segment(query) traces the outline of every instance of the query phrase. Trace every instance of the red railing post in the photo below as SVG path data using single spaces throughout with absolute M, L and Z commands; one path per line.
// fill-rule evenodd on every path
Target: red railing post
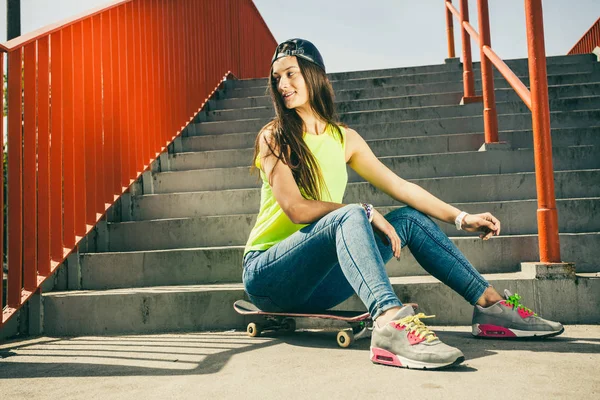
M 497 114 L 494 87 L 494 78 L 491 61 L 487 57 L 484 51 L 486 47 L 491 49 L 491 44 L 489 20 L 488 0 L 478 0 L 478 16 L 480 40 L 480 52 L 481 64 L 482 86 L 484 109 L 484 115 L 485 143 L 494 143 L 498 142 L 498 129 Z
M 446 16 L 446 26 L 447 38 L 448 54 L 448 58 L 454 58 L 455 56 L 454 30 L 453 25 L 453 18 L 452 14 L 449 9 L 445 6 Z M 451 3 L 451 0 L 444 0 L 447 2 Z
M 464 23 L 469 21 L 468 0 L 460 0 L 460 10 L 461 22 L 460 20 L 461 30 L 462 53 L 463 61 L 463 67 L 464 103 L 468 102 L 468 99 L 475 96 L 474 81 L 472 62 L 472 55 L 470 38 L 465 28 Z M 451 12 L 448 9 L 447 12 Z
M 553 166 L 552 157 L 552 145 L 550 131 L 550 115 L 548 93 L 543 21 L 543 17 L 541 0 L 525 0 L 525 8 L 530 81 L 532 101 L 532 120 L 538 204 L 537 216 L 538 220 L 540 262 L 561 262 L 558 228 L 558 218 L 555 199 Z

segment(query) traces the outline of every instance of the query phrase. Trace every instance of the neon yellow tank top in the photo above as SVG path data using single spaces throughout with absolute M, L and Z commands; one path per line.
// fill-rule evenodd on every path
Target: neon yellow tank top
M 344 195 L 348 179 L 345 158 L 346 133 L 343 127 L 340 127 L 344 141 L 340 143 L 338 134 L 329 125 L 321 135 L 304 134 L 304 140 L 318 162 L 326 185 L 328 190 L 321 193 L 321 199 L 325 201 L 341 203 Z M 265 174 L 261 168 L 260 173 L 262 181 L 260 210 L 254 227 L 251 232 L 245 248 L 244 255 L 249 251 L 266 250 L 307 225 L 293 223 L 281 209 L 274 196 Z M 257 159 L 256 164 L 260 168 L 259 160 Z

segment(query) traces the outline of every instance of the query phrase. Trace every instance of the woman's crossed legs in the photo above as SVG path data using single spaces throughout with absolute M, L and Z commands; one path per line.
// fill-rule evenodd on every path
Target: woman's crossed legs
M 327 215 L 265 251 L 248 253 L 244 260 L 244 284 L 251 301 L 264 311 L 285 311 L 308 312 L 322 311 L 335 306 L 356 293 L 367 307 L 374 319 L 388 309 L 402 305 L 392 288 L 384 266 L 393 256 L 391 246 L 387 245 L 375 234 L 361 205 L 348 205 Z M 402 207 L 384 216 L 396 230 L 402 242 L 402 247 L 407 245 L 416 259 L 426 271 L 450 287 L 474 305 L 490 284 L 481 276 L 452 242 L 428 216 L 410 207 Z

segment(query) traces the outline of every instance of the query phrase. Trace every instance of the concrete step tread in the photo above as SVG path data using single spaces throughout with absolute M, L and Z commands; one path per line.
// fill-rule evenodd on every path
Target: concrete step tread
M 238 249 L 242 250 L 246 247 L 242 245 L 233 245 L 229 246 L 218 246 L 196 247 L 190 248 L 170 249 L 148 250 L 132 250 L 128 251 L 106 252 L 100 252 L 96 253 L 92 252 L 83 252 L 79 254 L 82 256 L 111 256 L 123 254 L 158 254 L 171 253 L 207 251 L 218 250 L 225 250 Z
M 364 81 L 385 80 L 410 77 L 412 78 L 421 77 L 425 78 L 430 77 L 434 77 L 437 75 L 456 75 L 462 79 L 463 69 L 457 69 L 449 70 L 429 71 L 424 72 L 420 71 L 408 73 L 395 73 L 391 71 L 389 74 L 379 74 L 375 76 L 364 76 L 339 80 L 330 80 L 334 87 L 336 83 Z M 238 90 L 262 88 L 266 88 L 268 83 L 265 77 L 265 80 L 261 82 L 256 82 L 256 85 L 239 87 L 235 87 L 235 81 L 232 91 Z M 589 71 L 563 72 L 558 74 L 550 72 L 547 76 L 568 75 L 573 75 L 589 73 L 594 73 Z M 519 79 L 528 79 L 528 70 L 519 69 L 515 73 Z M 573 64 L 579 66 L 584 65 L 588 68 L 593 69 L 597 67 L 593 62 L 588 64 Z M 502 79 L 500 74 L 498 71 L 494 71 L 495 79 Z M 474 78 L 476 81 L 481 80 L 481 74 L 475 74 Z M 557 73 L 556 69 L 564 69 L 564 65 L 560 66 L 558 65 L 554 68 Z M 443 82 L 452 82 L 450 81 L 440 81 Z
M 349 102 L 367 100 L 372 100 L 380 98 L 384 99 L 393 98 L 405 98 L 433 96 L 448 94 L 462 93 L 464 92 L 460 92 L 451 91 L 447 92 L 433 93 L 418 94 L 399 96 L 392 96 L 372 98 L 366 99 L 344 100 L 343 102 Z M 578 87 L 591 85 L 595 86 L 600 84 L 600 76 L 599 79 L 584 83 L 562 84 L 547 85 L 549 90 L 555 90 L 570 87 Z M 264 95 L 260 96 L 249 96 L 238 98 L 236 99 L 270 99 L 270 95 Z M 505 88 L 495 88 L 495 91 L 506 91 L 511 92 L 515 90 L 512 88 Z M 355 91 L 358 89 L 342 89 L 335 92 L 337 93 L 351 91 Z M 216 101 L 227 100 L 233 100 L 234 98 L 226 97 Z
M 400 93 L 424 94 L 450 91 L 447 87 L 453 87 L 452 91 L 462 91 L 462 74 L 456 74 L 452 71 L 447 71 L 432 79 L 424 79 L 429 77 L 410 76 L 390 77 L 383 78 L 377 77 L 365 77 L 363 82 L 358 80 L 342 82 L 338 85 L 334 85 L 334 89 L 340 99 L 347 96 L 340 91 L 348 90 L 353 91 L 368 92 L 384 90 Z M 556 71 L 548 70 L 548 82 L 551 87 L 560 84 L 574 84 L 600 81 L 600 76 L 597 66 L 582 71 L 563 73 Z M 260 97 L 266 94 L 266 86 L 230 88 L 220 93 L 219 100 L 237 100 L 249 97 Z M 494 76 L 494 88 L 511 88 L 507 81 L 497 72 Z M 480 77 L 475 76 L 475 89 L 480 92 L 482 83 Z M 526 86 L 529 86 L 529 80 L 527 76 L 519 76 Z M 349 92 L 347 97 L 353 97 Z
M 220 140 L 230 138 L 232 139 L 244 136 L 248 139 L 252 138 L 256 138 L 258 132 L 243 132 L 241 133 L 212 134 L 193 136 L 187 136 L 182 138 L 183 142 L 183 147 L 185 148 L 193 143 L 203 143 L 207 141 Z M 370 139 L 366 139 L 367 143 L 390 140 L 415 140 L 425 138 L 436 138 L 445 137 L 449 138 L 473 135 L 478 136 L 484 135 L 484 132 L 471 132 L 459 133 L 439 134 L 434 134 L 423 136 L 410 136 Z M 188 153 L 214 153 L 222 151 L 253 149 L 253 147 L 243 146 L 245 147 L 229 147 L 224 144 L 221 148 L 215 149 L 190 151 L 186 150 L 175 154 Z M 587 130 L 595 130 L 600 129 L 600 121 L 597 126 L 593 125 L 587 128 L 552 128 L 550 132 L 563 132 Z M 532 129 L 503 129 L 499 131 L 499 135 L 508 134 L 527 134 L 532 135 Z
M 407 160 L 412 158 L 439 157 L 457 155 L 478 154 L 482 153 L 478 151 L 454 151 L 456 152 L 434 153 L 428 153 L 408 155 L 402 155 L 378 157 L 378 159 L 383 160 L 397 159 L 400 160 L 404 159 Z M 154 173 L 155 176 L 158 175 L 168 176 L 170 174 L 177 174 L 192 173 L 195 171 L 202 171 L 206 172 L 224 170 L 249 170 L 251 166 L 246 166 L 225 167 L 213 168 L 198 168 L 185 170 L 158 172 Z M 565 151 L 562 149 L 586 149 L 595 150 L 597 146 L 593 145 L 587 145 L 574 145 L 562 147 L 553 147 L 553 151 Z M 519 148 L 517 149 L 508 149 L 502 151 L 511 152 L 529 152 L 533 150 L 529 148 Z
M 115 296 L 140 295 L 159 295 L 177 293 L 229 291 L 232 290 L 244 290 L 244 284 L 240 282 L 238 283 L 228 283 L 208 284 L 186 285 L 160 286 L 129 288 L 98 290 L 74 290 L 47 292 L 42 295 L 45 297 L 57 298 L 68 297 L 95 296 Z M 388 277 L 393 285 L 415 285 L 436 283 L 442 285 L 440 281 L 434 277 L 429 275 L 422 275 L 418 276 Z M 489 281 L 514 280 L 535 280 L 535 276 L 532 276 L 531 271 L 522 271 L 515 272 L 482 274 L 485 279 Z M 586 274 L 595 280 L 595 273 Z
M 201 190 L 181 192 L 143 194 L 135 196 L 135 198 L 166 198 L 170 196 L 193 196 L 199 194 L 206 194 L 215 192 L 236 194 L 241 193 L 260 192 L 260 187 L 255 187 L 251 188 L 241 188 L 214 190 Z M 533 171 L 528 172 L 520 172 L 497 174 L 483 174 L 469 175 L 468 178 L 482 178 L 500 176 L 519 178 L 534 175 Z M 455 180 L 465 177 L 463 176 L 450 176 L 448 177 L 435 177 L 411 179 L 409 181 L 420 185 L 424 182 L 444 182 L 450 180 Z M 572 174 L 581 172 L 584 173 L 600 173 L 600 169 L 579 169 L 577 170 L 570 170 L 554 171 L 555 174 Z M 367 182 L 349 182 L 347 186 L 360 185 L 367 185 Z
M 409 100 L 417 100 L 432 97 L 449 96 L 447 97 L 456 96 L 462 97 L 462 92 L 450 91 L 446 92 L 414 94 L 410 95 L 369 97 L 357 99 L 341 100 L 334 102 L 339 105 L 344 104 L 350 105 L 368 101 L 387 100 L 387 101 L 394 100 L 404 101 Z M 551 95 L 553 91 L 559 91 L 568 88 L 575 88 L 600 87 L 600 78 L 599 80 L 586 83 L 564 84 L 547 86 Z M 208 111 L 209 114 L 221 112 L 230 112 L 242 110 L 259 110 L 272 109 L 272 105 L 247 107 L 245 106 L 239 107 L 219 107 Z M 246 99 L 257 101 L 263 101 L 270 100 L 270 96 L 251 96 L 239 98 L 225 98 L 218 101 Z M 509 93 L 513 93 L 517 96 L 513 88 L 496 88 L 495 91 L 498 95 L 505 92 Z M 573 96 L 567 97 L 550 98 L 553 100 L 578 98 L 587 96 Z M 342 92 L 355 91 L 358 89 L 343 89 L 336 92 L 339 96 Z
M 243 289 L 243 283 L 222 283 L 220 284 L 186 285 L 168 286 L 156 286 L 150 287 L 128 288 L 100 290 L 83 290 L 59 291 L 44 293 L 44 297 L 50 297 L 55 298 L 77 296 L 95 296 L 93 295 L 110 296 L 136 295 L 140 294 L 155 295 L 175 293 L 200 292 L 226 291 Z
M 166 218 L 155 219 L 151 219 L 139 221 L 112 222 L 108 222 L 109 225 L 119 225 L 134 224 L 142 222 L 163 221 L 178 221 L 201 220 L 220 218 L 231 218 L 235 217 L 244 218 L 256 216 L 257 213 L 234 213 L 230 214 L 208 215 L 203 216 Z M 508 200 L 476 202 L 457 202 L 453 203 L 457 208 L 472 206 L 472 207 L 490 205 L 494 204 L 507 205 L 519 203 L 537 202 L 537 199 L 520 199 L 516 200 Z M 557 202 L 592 201 L 600 201 L 600 197 L 579 197 L 575 198 L 556 198 Z M 391 203 L 393 201 L 390 197 L 390 204 L 381 205 L 377 205 L 377 208 L 382 209 L 389 209 L 401 207 L 401 205 Z
M 463 105 L 456 104 L 444 105 L 420 106 L 387 108 L 383 108 L 368 110 L 362 110 L 339 113 L 341 119 L 346 115 L 367 114 L 371 114 L 398 111 L 407 111 L 416 110 L 425 111 L 429 110 L 433 111 L 453 108 L 457 110 L 464 109 L 469 106 L 474 107 L 478 106 L 481 107 L 481 103 L 473 103 L 475 104 Z M 550 108 L 556 111 L 561 111 L 556 109 L 556 105 L 567 105 L 573 102 L 595 102 L 600 100 L 600 95 L 596 96 L 584 96 L 571 98 L 550 100 Z M 265 118 L 242 118 L 237 119 L 214 121 L 204 121 L 196 124 L 202 125 L 250 121 L 262 120 Z M 513 114 L 515 112 L 502 113 L 502 105 L 513 106 L 520 106 L 524 104 L 520 101 L 497 101 L 498 111 L 498 115 Z M 271 110 L 271 107 L 256 107 L 252 110 Z M 237 111 L 237 110 L 226 111 L 220 110 L 213 113 L 223 112 L 230 113 Z M 359 102 L 366 102 L 374 100 L 359 100 Z
M 411 126 L 411 131 L 424 132 L 424 136 L 440 131 L 432 128 L 441 125 L 445 126 L 444 133 L 464 133 L 469 131 L 464 128 L 470 126 L 480 131 L 483 119 L 482 114 L 478 113 L 472 115 L 456 116 L 450 116 L 442 118 L 431 118 L 417 119 L 413 118 L 399 119 L 385 122 L 373 121 L 358 121 L 348 123 L 351 127 L 359 132 L 364 131 L 372 132 L 374 128 L 384 134 L 391 129 L 402 133 L 397 136 L 406 136 L 402 132 L 403 128 Z M 187 137 L 229 134 L 235 134 L 251 132 L 256 133 L 272 119 L 266 118 L 254 118 L 243 120 L 194 123 L 188 126 L 189 130 Z M 558 124 L 562 127 L 583 127 L 583 121 L 576 124 L 571 119 L 587 121 L 585 127 L 596 126 L 595 121 L 600 117 L 600 108 L 595 109 L 562 111 L 564 110 L 550 110 L 551 123 Z M 531 117 L 529 112 L 511 112 L 505 113 L 498 113 L 499 125 L 508 124 L 512 129 L 517 124 L 525 123 L 525 127 L 531 125 Z M 385 113 L 377 117 L 392 117 Z M 454 128 L 446 128 L 460 125 L 460 130 Z M 525 122 L 515 122 L 516 118 Z M 515 107 L 527 107 L 523 104 Z M 381 128 L 389 127 L 387 131 Z M 564 125 L 568 121 L 570 125 Z
M 363 74 L 370 73 L 379 74 L 387 72 L 392 75 L 396 72 L 401 72 L 413 70 L 421 70 L 440 69 L 449 71 L 453 68 L 462 71 L 462 64 L 458 63 L 455 65 L 447 64 L 433 64 L 414 66 L 405 66 L 401 67 L 346 71 L 342 72 L 336 72 L 327 74 L 330 80 L 339 80 L 335 77 L 345 77 L 354 74 Z M 567 55 L 547 56 L 546 61 L 547 65 L 566 65 L 588 63 L 592 63 L 596 62 L 596 57 L 592 54 L 579 54 L 577 55 Z M 520 64 L 528 65 L 528 58 L 514 58 L 503 60 L 508 66 Z M 237 79 L 235 81 L 244 82 L 266 82 L 268 76 L 255 78 Z M 473 67 L 480 70 L 480 62 L 473 62 Z
M 111 256 L 118 255 L 145 254 L 189 252 L 202 252 L 214 250 L 233 250 L 235 249 L 242 250 L 246 247 L 243 245 L 231 245 L 227 246 L 209 246 L 171 249 L 149 250 L 128 250 L 112 252 L 95 252 L 79 253 L 84 256 Z M 489 240 L 501 240 L 505 238 L 533 238 L 539 236 L 536 234 L 518 234 L 506 235 L 502 234 L 498 237 L 495 237 Z M 565 233 L 561 232 L 558 236 L 565 236 L 580 237 L 592 235 L 593 236 L 600 236 L 600 232 L 591 232 Z M 475 236 L 449 236 L 450 239 L 454 241 L 470 241 L 478 238 Z
M 485 134 L 482 132 L 476 132 L 472 133 L 466 133 L 462 134 L 458 133 L 424 136 L 410 136 L 394 138 L 388 138 L 370 139 L 364 140 L 369 144 L 375 144 L 387 142 L 398 142 L 418 140 L 439 139 L 445 138 L 450 141 L 454 138 L 466 136 L 471 137 L 483 135 Z M 244 147 L 242 148 L 210 150 L 192 151 L 185 150 L 173 154 L 169 154 L 169 158 L 176 158 L 179 156 L 188 156 L 194 154 L 219 155 L 233 154 L 237 152 L 254 150 L 254 147 Z M 531 134 L 532 130 L 505 130 L 503 131 L 499 131 L 499 134 L 506 133 L 516 133 Z M 559 128 L 551 130 L 552 133 L 573 131 L 582 129 L 566 128 Z M 600 130 L 600 126 L 593 126 L 585 130 Z M 419 153 L 419 155 L 430 154 L 440 154 L 435 152 L 430 153 Z M 570 146 L 582 146 L 582 144 L 572 145 Z M 526 149 L 522 147 L 513 148 L 516 149 Z M 258 135 L 251 132 L 247 134 Z M 212 136 L 220 136 L 218 135 L 209 135 Z M 561 146 L 565 148 L 569 146 Z M 449 152 L 444 152 L 445 154 Z

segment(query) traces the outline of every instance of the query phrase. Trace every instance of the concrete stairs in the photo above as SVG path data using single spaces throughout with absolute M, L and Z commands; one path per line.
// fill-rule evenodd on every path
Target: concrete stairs
M 495 80 L 501 140 L 510 143 L 510 149 L 478 151 L 483 142 L 482 104 L 460 105 L 463 71 L 458 63 L 430 66 L 331 74 L 341 119 L 359 132 L 385 164 L 405 179 L 415 182 L 443 200 L 472 213 L 490 211 L 502 221 L 502 235 L 487 242 L 455 230 L 453 226 L 438 223 L 477 268 L 500 289 L 508 288 L 521 294 L 526 304 L 542 315 L 569 323 L 600 323 L 600 219 L 595 216 L 600 207 L 600 66 L 592 55 L 548 57 L 548 67 L 555 182 L 563 260 L 575 263 L 578 275 L 559 279 L 540 279 L 539 271 L 520 262 L 538 260 L 535 177 L 530 112 L 498 73 Z M 248 173 L 257 132 L 274 114 L 265 92 L 266 79 L 229 81 L 159 163 L 114 208 L 107 223 L 99 225 L 79 254 L 71 257 L 57 275 L 52 290 L 43 294 L 45 335 L 106 334 L 244 328 L 244 319 L 235 314 L 230 305 L 244 295 L 241 281 L 243 248 L 258 211 L 260 197 L 258 176 Z M 386 267 L 400 299 L 420 303 L 424 312 L 438 315 L 433 323 L 470 325 L 471 306 L 425 272 L 405 247 L 400 261 L 392 260 Z M 383 212 L 401 206 L 351 172 L 344 202 L 370 201 Z M 506 62 L 528 84 L 526 59 Z M 364 308 L 356 296 L 339 307 L 348 309 Z

